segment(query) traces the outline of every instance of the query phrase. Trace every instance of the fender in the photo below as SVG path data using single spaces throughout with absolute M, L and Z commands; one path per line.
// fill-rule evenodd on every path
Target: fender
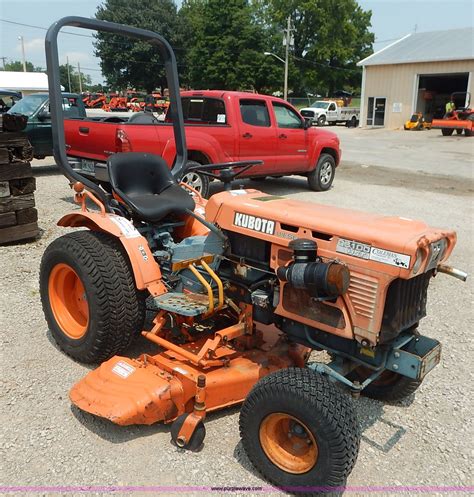
M 323 152 L 323 149 L 331 149 L 334 153 L 335 157 L 336 167 L 338 166 L 341 160 L 341 151 L 338 142 L 331 137 L 325 136 L 319 136 L 318 139 L 314 139 L 312 145 L 312 152 L 309 162 L 312 170 L 315 167 L 320 156 Z M 318 132 L 321 133 L 321 131 Z
M 199 132 L 193 132 L 192 135 L 187 133 L 187 147 L 188 151 L 195 151 L 200 152 L 209 158 L 210 163 L 215 163 L 236 160 L 236 158 L 227 156 L 224 152 L 221 145 L 218 140 L 208 134 Z M 168 164 L 173 164 L 176 154 L 175 144 L 173 139 L 169 139 L 166 143 L 162 152 L 162 156 Z
M 163 282 L 160 268 L 154 259 L 146 240 L 127 219 L 113 214 L 105 214 L 97 212 L 82 211 L 65 215 L 58 221 L 58 225 L 64 227 L 85 227 L 92 231 L 98 231 L 106 233 L 119 239 L 121 243 L 128 255 L 131 264 L 136 286 L 140 290 L 148 290 L 152 296 L 157 296 L 167 292 L 166 288 Z

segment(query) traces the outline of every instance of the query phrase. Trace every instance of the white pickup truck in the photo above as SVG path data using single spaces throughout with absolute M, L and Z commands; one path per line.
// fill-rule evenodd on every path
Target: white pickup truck
M 303 117 L 311 120 L 312 124 L 316 124 L 321 127 L 327 123 L 330 125 L 335 125 L 339 123 L 344 123 L 349 127 L 356 127 L 359 121 L 360 112 L 360 108 L 350 107 L 343 107 L 339 106 L 337 101 L 333 100 L 320 100 L 315 102 L 309 107 L 300 109 L 300 112 Z

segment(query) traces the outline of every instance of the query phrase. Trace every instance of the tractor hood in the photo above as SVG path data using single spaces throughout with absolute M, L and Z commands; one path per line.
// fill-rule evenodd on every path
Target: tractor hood
M 206 219 L 215 223 L 222 229 L 265 240 L 280 246 L 287 246 L 293 238 L 312 238 L 317 242 L 320 255 L 328 257 L 337 257 L 349 263 L 362 259 L 374 261 L 373 268 L 398 276 L 402 270 L 410 271 L 420 250 L 430 257 L 433 251 L 432 244 L 442 239 L 441 247 L 436 248 L 437 259 L 429 261 L 438 263 L 446 259 L 452 251 L 456 241 L 456 232 L 431 228 L 424 222 L 398 217 L 377 215 L 319 204 L 288 199 L 284 197 L 270 195 L 254 190 L 235 190 L 217 194 L 211 197 L 206 206 Z

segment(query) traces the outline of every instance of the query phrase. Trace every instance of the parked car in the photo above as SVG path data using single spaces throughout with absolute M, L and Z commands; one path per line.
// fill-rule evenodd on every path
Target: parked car
M 24 97 L 12 106 L 8 113 L 13 114 L 21 114 L 28 117 L 28 121 L 26 131 L 28 138 L 33 148 L 34 157 L 38 159 L 42 159 L 53 154 L 52 147 L 51 120 L 49 109 L 49 98 L 48 93 L 33 93 Z M 81 96 L 73 93 L 63 93 L 63 110 L 64 114 L 67 119 L 78 118 L 86 118 L 86 111 Z
M 353 107 L 341 107 L 337 101 L 333 100 L 317 100 L 310 107 L 301 109 L 300 111 L 302 116 L 311 120 L 312 124 L 316 124 L 321 127 L 327 123 L 330 125 L 335 125 L 339 123 L 345 123 L 347 126 L 354 127 L 358 124 L 360 116 L 360 109 Z
M 16 102 L 22 98 L 22 94 L 19 92 L 4 89 L 0 89 L 0 114 L 7 112 Z
M 263 165 L 251 167 L 243 176 L 254 178 L 277 177 L 288 175 L 306 175 L 311 188 L 318 191 L 327 190 L 331 187 L 341 156 L 338 136 L 328 131 L 311 128 L 299 112 L 285 101 L 274 97 L 242 92 L 209 90 L 205 91 L 188 91 L 181 94 L 184 114 L 188 159 L 193 165 L 257 159 L 265 161 Z M 169 111 L 164 122 L 158 121 L 152 113 L 134 113 L 130 118 L 117 117 L 100 121 L 84 118 L 65 121 L 65 131 L 69 157 L 73 167 L 103 183 L 108 183 L 106 160 L 112 153 L 128 151 L 150 152 L 162 156 L 171 168 L 175 158 L 175 147 Z M 183 179 L 203 195 L 208 195 L 209 178 L 195 169 Z

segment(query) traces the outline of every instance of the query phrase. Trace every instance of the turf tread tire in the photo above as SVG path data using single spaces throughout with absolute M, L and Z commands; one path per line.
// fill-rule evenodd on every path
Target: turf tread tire
M 40 269 L 40 287 L 44 313 L 53 337 L 64 352 L 80 362 L 87 363 L 98 363 L 126 350 L 130 345 L 137 332 L 142 330 L 145 316 L 145 294 L 137 289 L 129 261 L 119 240 L 105 233 L 88 231 L 77 231 L 63 236 L 53 241 L 46 250 L 43 256 Z M 84 285 L 88 300 L 90 320 L 86 335 L 78 340 L 72 340 L 63 333 L 57 324 L 49 304 L 48 285 L 49 275 L 54 265 L 63 262 L 68 264 L 76 271 Z
M 256 384 L 243 404 L 240 415 L 239 426 L 243 447 L 248 457 L 257 470 L 269 481 L 276 486 L 290 490 L 288 487 L 343 487 L 356 462 L 360 441 L 360 430 L 351 399 L 326 378 L 308 369 L 300 368 L 288 368 L 271 374 L 265 377 Z M 258 430 L 261 422 L 267 415 L 277 411 L 285 412 L 298 418 L 309 427 L 318 427 L 319 433 L 315 436 L 319 451 L 318 461 L 312 470 L 301 475 L 294 475 L 281 470 L 268 459 L 260 445 Z M 302 495 L 328 495 L 327 492 L 302 491 Z M 310 474 L 316 470 L 315 476 Z M 324 465 L 321 469 L 320 462 Z
M 422 381 L 412 379 L 398 375 L 399 377 L 394 384 L 389 386 L 383 385 L 370 384 L 361 392 L 365 396 L 377 400 L 389 402 L 395 402 L 400 401 L 414 393 L 422 383 Z

